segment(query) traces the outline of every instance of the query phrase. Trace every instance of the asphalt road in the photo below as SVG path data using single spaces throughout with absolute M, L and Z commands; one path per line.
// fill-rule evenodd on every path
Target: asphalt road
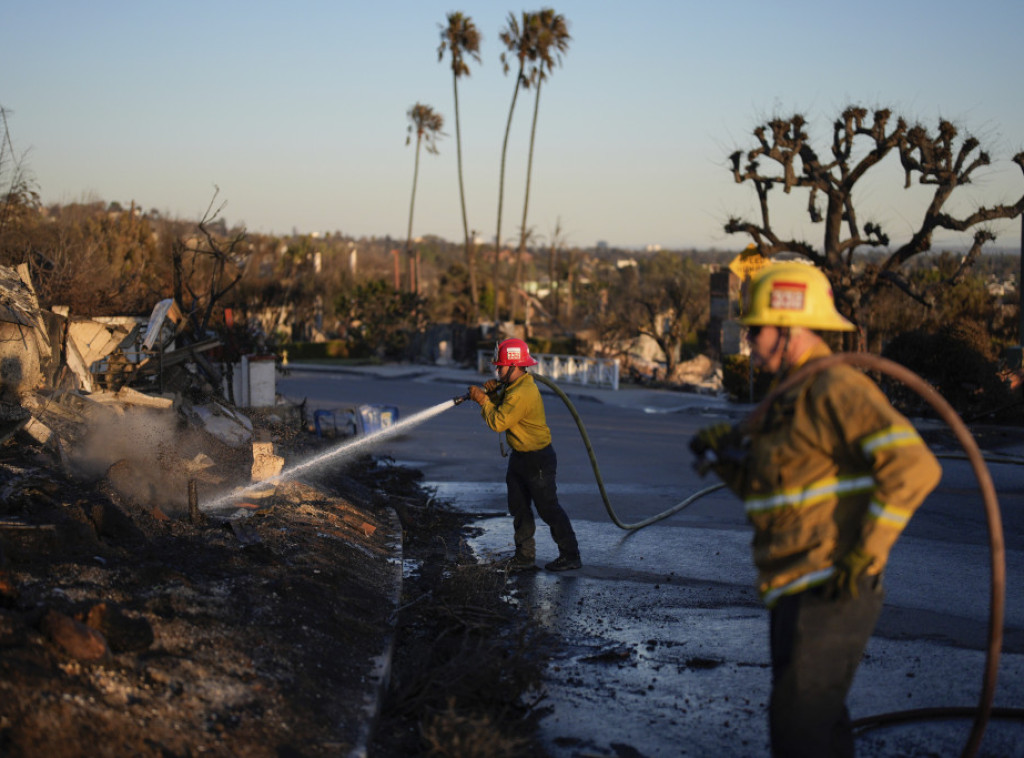
M 572 519 L 580 540 L 584 569 L 566 574 L 534 573 L 510 577 L 509 594 L 564 641 L 549 669 L 545 693 L 552 712 L 541 723 L 545 742 L 554 756 L 767 755 L 766 706 L 769 688 L 767 614 L 754 592 L 748 529 L 739 502 L 724 490 L 705 496 L 681 512 L 636 532 L 621 531 L 609 518 L 576 423 L 560 398 L 547 393 L 546 407 L 559 459 L 559 498 Z M 943 457 L 944 480 L 911 522 L 893 553 L 887 573 L 888 601 L 848 701 L 854 719 L 917 708 L 977 707 L 984 679 L 991 598 L 991 555 L 986 515 L 973 473 L 966 461 Z M 588 433 L 611 505 L 621 521 L 632 524 L 662 512 L 715 481 L 700 478 L 692 468 L 687 442 L 697 429 L 719 418 L 740 417 L 750 409 L 712 398 L 669 392 L 597 391 L 563 385 Z M 374 451 L 421 470 L 437 496 L 468 512 L 491 514 L 474 546 L 482 556 L 495 558 L 511 554 L 511 523 L 504 510 L 504 468 L 498 438 L 483 425 L 476 405 L 466 402 L 382 442 Z M 317 374 L 296 370 L 278 380 L 278 392 L 295 401 L 307 399 L 310 409 L 344 410 L 367 404 L 392 405 L 406 418 L 462 393 L 476 376 L 469 372 L 410 369 Z M 989 467 L 1001 503 L 1007 582 L 1004 635 L 995 700 L 996 708 L 1024 708 L 1024 492 L 1024 471 L 1014 463 L 992 463 Z M 870 729 L 858 737 L 859 756 L 960 755 L 973 720 L 949 717 Z M 1024 756 L 1024 722 L 994 718 L 987 727 L 979 756 Z M 555 548 L 542 524 L 538 531 L 539 564 L 556 556 Z

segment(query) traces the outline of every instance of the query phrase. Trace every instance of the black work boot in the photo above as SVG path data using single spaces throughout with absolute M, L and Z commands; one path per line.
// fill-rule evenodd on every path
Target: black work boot
M 583 566 L 579 555 L 569 555 L 561 554 L 558 558 L 546 564 L 545 568 L 550 571 L 556 572 L 579 569 Z
M 510 571 L 527 571 L 536 569 L 536 563 L 535 558 L 530 557 L 518 552 L 517 551 L 507 563 L 507 569 Z

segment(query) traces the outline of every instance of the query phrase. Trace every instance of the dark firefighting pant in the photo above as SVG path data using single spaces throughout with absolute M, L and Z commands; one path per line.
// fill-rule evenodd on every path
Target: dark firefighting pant
M 536 528 L 531 503 L 540 517 L 549 527 L 554 541 L 558 547 L 560 555 L 575 557 L 579 555 L 577 539 L 568 516 L 557 500 L 556 479 L 557 459 L 553 447 L 549 445 L 541 450 L 527 452 L 511 451 L 506 476 L 509 512 L 513 519 L 516 552 L 528 559 L 534 559 L 536 554 L 535 532 Z
M 881 576 L 863 576 L 859 582 L 859 598 L 830 599 L 828 585 L 781 598 L 771 612 L 770 627 L 772 670 L 772 690 L 769 709 L 772 754 L 776 758 L 853 758 L 854 742 L 845 700 L 861 658 L 881 611 L 884 595 Z

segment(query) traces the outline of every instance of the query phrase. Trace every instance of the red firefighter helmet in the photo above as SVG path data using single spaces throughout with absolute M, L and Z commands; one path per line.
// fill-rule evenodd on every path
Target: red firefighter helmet
M 496 346 L 494 359 L 491 364 L 498 367 L 513 366 L 525 368 L 531 366 L 537 365 L 537 361 L 530 356 L 528 347 L 525 341 L 517 338 L 511 338 L 505 340 Z

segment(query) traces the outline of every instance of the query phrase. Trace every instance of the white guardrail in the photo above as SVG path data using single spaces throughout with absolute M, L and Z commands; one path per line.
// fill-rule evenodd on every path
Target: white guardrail
M 534 354 L 532 357 L 539 363 L 530 370 L 554 381 L 583 385 L 595 386 L 619 390 L 619 363 L 613 359 L 601 359 L 577 356 L 546 354 Z M 478 374 L 493 374 L 491 362 L 494 356 L 493 351 L 478 350 Z

